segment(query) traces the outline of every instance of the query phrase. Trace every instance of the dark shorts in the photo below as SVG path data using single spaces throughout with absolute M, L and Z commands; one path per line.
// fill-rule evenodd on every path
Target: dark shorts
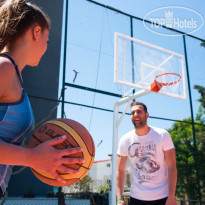
M 166 203 L 167 197 L 162 199 L 151 201 L 144 201 L 140 200 L 130 197 L 130 201 L 129 205 L 165 205 Z

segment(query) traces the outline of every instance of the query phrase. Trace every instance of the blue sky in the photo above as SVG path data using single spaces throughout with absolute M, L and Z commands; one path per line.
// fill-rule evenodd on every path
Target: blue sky
M 114 84 L 114 32 L 119 32 L 130 36 L 130 25 L 129 18 L 92 4 L 84 0 L 69 0 L 68 27 L 68 39 L 66 65 L 66 82 L 107 91 L 120 94 L 122 93 L 122 86 Z M 113 113 L 87 108 L 83 106 L 75 106 L 70 104 L 66 104 L 65 109 L 66 117 L 77 121 L 83 124 L 90 132 L 95 142 L 96 148 L 96 160 L 107 159 L 112 150 L 113 126 Z M 146 0 L 142 1 L 134 0 L 98 0 L 97 2 L 110 6 L 122 11 L 141 18 L 153 10 L 163 7 L 173 6 L 184 7 L 192 9 L 199 13 L 204 17 L 205 15 L 205 1 L 160 1 Z M 190 116 L 190 107 L 189 100 L 182 100 L 169 97 L 154 93 L 152 93 L 137 99 L 147 104 L 150 116 L 157 117 L 180 120 Z M 194 112 L 196 115 L 199 105 L 197 100 L 200 96 L 197 91 L 193 89 L 194 84 L 205 85 L 205 81 L 203 76 L 205 76 L 204 63 L 205 48 L 200 46 L 200 42 L 187 36 L 186 39 L 190 78 Z M 141 22 L 135 21 L 133 23 L 134 28 L 133 33 L 135 38 L 148 42 L 184 55 L 183 40 L 181 36 L 176 37 L 172 36 L 164 36 L 149 31 Z M 112 110 L 118 98 L 94 93 L 69 87 L 66 91 L 66 101 Z M 119 138 L 133 127 L 129 116 L 125 116 L 119 128 Z M 167 129 L 171 127 L 173 122 L 169 121 L 157 120 L 150 117 L 149 122 L 150 125 L 160 127 Z M 191 34 L 201 38 L 205 38 L 205 24 L 199 30 Z M 187 13 L 183 8 L 178 15 L 186 17 Z M 73 70 L 78 72 L 75 82 L 73 82 L 75 74 Z M 59 107 L 59 118 L 61 109 Z M 123 106 L 119 109 L 124 110 Z
M 160 7 L 177 6 L 184 7 L 192 9 L 199 13 L 204 17 L 205 15 L 205 9 L 204 11 L 205 2 L 202 0 L 191 1 L 189 0 L 188 1 L 184 0 L 174 0 L 170 1 L 154 0 L 156 1 L 148 0 L 143 0 L 145 1 L 139 0 L 126 0 L 128 1 L 120 0 L 98 0 L 96 1 L 102 4 L 108 5 L 122 11 L 141 18 L 144 18 L 146 15 L 148 13 L 155 9 L 162 8 Z M 205 38 L 205 29 L 203 25 L 203 28 L 198 31 L 199 32 L 194 33 L 194 35 L 202 38 Z

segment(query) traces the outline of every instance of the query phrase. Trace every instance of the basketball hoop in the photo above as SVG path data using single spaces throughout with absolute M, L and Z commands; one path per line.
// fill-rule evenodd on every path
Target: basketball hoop
M 157 75 L 154 80 L 154 81 L 151 85 L 151 91 L 155 92 L 159 92 L 160 89 L 164 86 L 168 86 L 176 84 L 181 80 L 181 76 L 179 74 L 173 73 L 162 73 L 164 74 Z M 166 76 L 164 75 L 174 75 L 178 77 L 178 80 L 167 83 L 164 83 L 157 81 L 157 77 L 158 78 L 162 76 Z

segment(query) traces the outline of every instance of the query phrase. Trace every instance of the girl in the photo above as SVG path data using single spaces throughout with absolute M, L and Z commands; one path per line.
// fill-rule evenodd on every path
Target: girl
M 47 141 L 34 148 L 27 148 L 20 146 L 20 144 L 25 135 L 31 130 L 34 120 L 33 114 L 28 97 L 24 89 L 21 73 L 26 65 L 33 66 L 37 66 L 41 58 L 47 49 L 47 45 L 49 38 L 50 21 L 47 15 L 37 6 L 27 2 L 24 0 L 5 0 L 0 2 L 0 196 L 5 192 L 12 170 L 12 165 L 28 166 L 38 170 L 46 171 L 62 183 L 66 181 L 58 175 L 58 171 L 66 173 L 77 173 L 79 171 L 67 168 L 64 164 L 81 163 L 85 160 L 81 158 L 63 158 L 66 156 L 82 151 L 82 148 L 77 148 L 62 150 L 56 150 L 53 146 L 61 143 L 65 140 L 65 136 Z

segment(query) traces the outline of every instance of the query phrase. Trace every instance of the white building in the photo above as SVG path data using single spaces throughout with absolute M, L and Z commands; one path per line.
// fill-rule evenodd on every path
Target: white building
M 112 168 L 112 166 L 111 159 L 107 159 L 103 160 L 99 160 L 94 162 L 92 167 L 89 173 L 89 175 L 94 181 L 92 185 L 92 190 L 93 192 L 97 192 L 101 185 L 111 184 Z
M 111 183 L 112 168 L 111 163 L 111 159 L 105 159 L 107 160 L 102 160 L 94 161 L 93 165 L 88 174 L 91 178 L 92 178 L 93 182 L 91 185 L 91 192 L 97 192 L 101 185 L 105 185 Z M 75 184 L 72 185 L 67 187 L 63 187 L 63 192 L 68 193 L 74 193 L 79 191 L 78 189 L 77 191 Z
M 111 159 L 106 159 L 104 160 L 100 160 L 94 161 L 93 165 L 88 174 L 91 178 L 92 178 L 93 182 L 91 185 L 91 192 L 99 192 L 99 188 L 108 184 L 111 185 L 112 171 L 112 163 Z M 128 191 L 130 187 L 132 178 L 131 175 L 131 170 L 129 166 L 129 160 L 127 160 L 126 178 L 125 185 L 125 190 Z M 74 193 L 80 191 L 76 189 L 75 184 L 68 187 L 63 187 L 63 191 L 66 193 Z

